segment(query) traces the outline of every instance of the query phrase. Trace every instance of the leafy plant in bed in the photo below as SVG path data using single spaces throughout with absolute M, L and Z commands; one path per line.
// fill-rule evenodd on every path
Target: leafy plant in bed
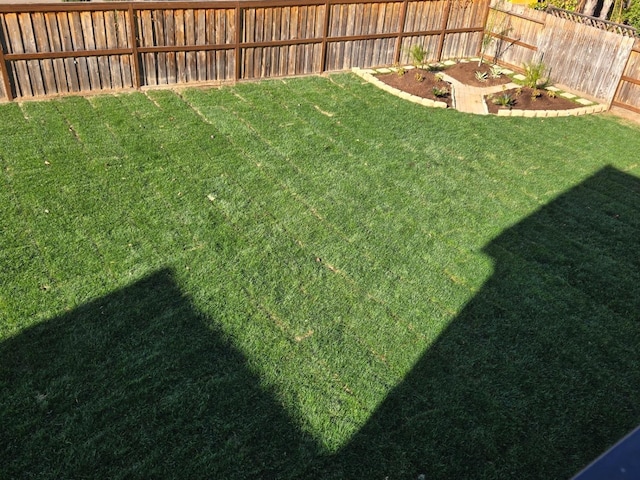
M 411 67 L 401 66 L 397 67 L 395 72 L 380 74 L 375 76 L 381 81 L 404 92 L 424 98 L 446 103 L 450 108 L 452 105 L 450 84 L 443 80 L 442 76 L 437 73 L 440 68 L 427 64 L 428 52 L 420 45 L 414 45 L 409 51 L 409 56 L 411 60 Z
M 521 85 L 516 88 L 509 89 L 503 88 L 502 92 L 485 96 L 485 99 L 489 113 L 496 113 L 501 109 L 538 110 L 565 110 L 578 108 L 580 105 L 573 101 L 557 95 L 556 91 L 547 89 L 550 85 L 550 78 L 546 66 L 541 62 L 523 63 L 524 79 L 520 81 Z

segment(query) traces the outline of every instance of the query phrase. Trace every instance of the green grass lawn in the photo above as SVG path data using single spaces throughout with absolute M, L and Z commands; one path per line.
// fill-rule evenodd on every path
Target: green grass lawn
M 608 116 L 543 119 L 482 117 L 417 106 L 386 94 L 348 73 L 333 76 L 261 82 L 207 90 L 163 91 L 0 105 L 0 478 L 417 479 L 568 478 L 640 422 L 640 412 L 640 130 Z

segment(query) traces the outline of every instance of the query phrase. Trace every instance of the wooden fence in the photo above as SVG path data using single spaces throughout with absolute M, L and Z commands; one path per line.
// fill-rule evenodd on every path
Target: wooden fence
M 0 5 L 0 98 L 10 99 L 79 92 L 93 92 L 198 82 L 219 82 L 316 73 L 407 62 L 411 45 L 421 44 L 430 52 L 431 60 L 478 55 L 490 0 L 473 1 L 467 0 L 252 0 L 240 2 L 221 1 L 207 2 L 131 2 L 29 5 Z
M 611 105 L 633 111 L 634 112 L 640 114 L 640 39 L 636 39 L 627 61 L 621 78 L 618 85 L 613 99 Z
M 483 55 L 518 70 L 524 63 L 542 60 L 551 72 L 553 82 L 612 105 L 640 113 L 640 40 L 629 36 L 627 31 L 618 34 L 591 26 L 586 20 L 533 10 L 501 0 L 437 0 L 250 0 L 242 1 L 77 3 L 18 5 L 0 5 L 0 98 L 9 100 L 79 92 L 93 92 L 201 82 L 229 82 L 261 78 L 300 75 L 409 62 L 409 51 L 412 45 L 423 44 L 432 60 Z
M 548 13 L 527 8 L 498 0 L 494 0 L 487 19 L 487 31 L 492 40 L 484 54 L 502 64 L 520 70 L 525 63 L 542 61 L 547 68 L 553 81 L 571 90 L 579 92 L 603 102 L 640 113 L 640 41 L 632 36 L 611 32 L 609 27 L 601 28 Z

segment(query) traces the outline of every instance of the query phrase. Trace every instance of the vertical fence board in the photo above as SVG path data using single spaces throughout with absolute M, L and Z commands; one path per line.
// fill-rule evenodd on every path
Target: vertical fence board
M 7 100 L 11 100 L 13 97 L 11 89 L 11 80 L 8 64 L 4 56 L 6 51 L 7 37 L 7 31 L 5 21 L 5 15 L 0 13 L 0 99 Z
M 118 43 L 118 48 L 134 48 L 130 41 L 131 36 L 128 30 L 131 26 L 127 20 L 128 16 L 126 11 L 118 11 L 115 16 L 116 28 Z M 134 67 L 131 62 L 133 55 L 122 55 L 120 58 L 120 63 L 122 75 L 122 81 L 123 87 L 130 88 L 134 87 Z
M 93 21 L 92 12 L 88 11 L 89 12 L 80 12 L 80 29 L 79 33 L 83 36 L 85 50 L 96 50 L 95 37 L 93 25 Z M 88 65 L 88 70 L 90 83 L 89 89 L 96 90 L 100 90 L 101 88 L 100 69 L 98 59 L 95 55 L 91 57 L 87 57 L 86 61 Z
M 35 12 L 31 15 L 33 28 L 35 34 L 36 46 L 36 52 L 51 52 L 52 50 L 49 39 L 51 35 L 46 26 L 44 14 L 41 12 Z M 56 81 L 56 77 L 52 59 L 44 59 L 38 61 L 42 73 L 44 90 L 45 94 L 54 94 L 58 92 Z
M 104 13 L 105 29 L 105 36 L 106 48 L 110 49 L 118 47 L 118 43 L 116 25 L 115 18 L 116 20 L 116 11 L 109 11 Z M 122 79 L 123 77 L 121 67 L 120 57 L 109 57 L 109 80 L 112 88 L 119 89 L 123 87 Z
M 71 44 L 70 47 L 70 51 L 79 50 L 85 50 L 84 37 L 80 15 L 80 12 L 69 12 L 68 18 L 69 22 Z M 80 57 L 74 60 L 77 67 L 79 86 L 80 91 L 91 91 L 91 83 L 89 75 L 89 70 L 87 58 Z
M 195 44 L 200 45 L 207 45 L 206 18 L 206 10 L 199 9 L 195 11 L 194 29 L 195 27 Z M 203 81 L 207 80 L 207 66 L 206 51 L 198 51 L 196 54 L 196 65 L 195 80 L 199 81 Z
M 164 31 L 165 35 L 164 42 L 164 46 L 172 46 L 176 45 L 175 38 L 175 25 L 174 12 L 171 10 L 164 10 Z M 177 83 L 177 67 L 176 52 L 168 52 L 166 55 L 166 80 L 168 84 L 173 84 Z
M 73 51 L 74 47 L 68 13 L 66 12 L 61 12 L 57 14 L 58 25 L 60 30 L 60 38 L 62 47 L 62 51 L 66 52 Z M 64 60 L 66 75 L 70 92 L 77 92 L 81 91 L 80 80 L 78 69 L 78 61 L 71 57 Z
M 93 18 L 95 45 L 96 50 L 105 50 L 107 47 L 105 17 L 105 12 L 98 11 L 93 13 Z M 109 89 L 113 88 L 111 82 L 111 67 L 109 57 L 101 54 L 98 58 L 99 74 L 101 85 L 101 89 Z
M 185 10 L 184 17 L 184 25 L 185 45 L 195 45 L 196 29 L 195 20 L 195 14 L 194 10 L 190 8 Z M 192 82 L 197 80 L 197 56 L 196 52 L 186 52 L 185 57 L 185 72 L 186 82 Z
M 137 20 L 140 47 L 149 47 L 155 45 L 154 24 L 152 17 L 152 12 L 148 10 L 142 10 L 138 12 Z M 141 63 L 143 76 L 145 85 L 158 85 L 158 76 L 156 70 L 156 64 L 157 62 L 154 54 L 150 53 L 143 53 L 142 55 L 143 59 Z
M 22 41 L 22 36 L 17 14 L 11 13 L 4 16 L 7 28 L 7 34 L 6 39 L 10 53 L 17 54 L 26 53 Z M 31 79 L 26 60 L 18 60 L 13 62 L 13 76 L 14 82 L 18 96 L 33 96 L 34 94 L 31 85 Z
M 52 51 L 57 52 L 63 51 L 62 38 L 62 34 L 60 26 L 58 22 L 58 18 L 55 13 L 50 12 L 45 14 L 45 20 L 47 33 L 50 41 Z M 65 64 L 65 60 L 60 58 L 52 60 L 55 83 L 57 88 L 55 93 L 64 93 L 69 92 L 69 84 L 71 83 L 67 76 Z
M 36 43 L 35 34 L 33 27 L 31 14 L 27 13 L 22 13 L 18 15 L 24 51 L 26 53 L 34 53 L 38 52 L 38 47 Z M 46 94 L 41 66 L 39 60 L 27 60 L 27 65 L 30 81 L 34 96 L 42 95 Z

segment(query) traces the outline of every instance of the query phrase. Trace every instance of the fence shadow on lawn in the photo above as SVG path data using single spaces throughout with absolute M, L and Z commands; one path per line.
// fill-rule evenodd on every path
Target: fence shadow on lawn
M 58 478 L 119 478 L 415 478 L 423 472 L 427 478 L 568 478 L 640 422 L 640 372 L 636 365 L 640 340 L 640 180 L 608 166 L 495 238 L 483 251 L 496 262 L 493 276 L 347 445 L 333 455 L 322 455 L 313 439 L 305 436 L 247 367 L 244 357 L 209 327 L 176 285 L 170 271 L 161 271 L 136 284 L 34 328 L 0 345 L 0 404 L 4 411 L 0 471 L 10 477 L 27 477 L 36 470 Z

